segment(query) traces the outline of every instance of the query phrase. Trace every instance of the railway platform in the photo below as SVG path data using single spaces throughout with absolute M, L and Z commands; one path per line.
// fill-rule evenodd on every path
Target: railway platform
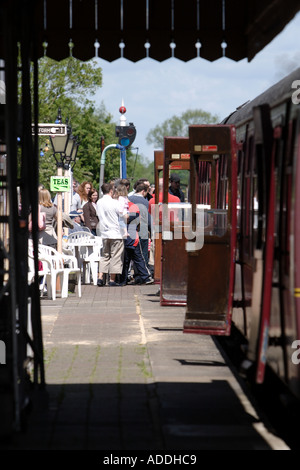
M 126 452 L 141 450 L 153 451 L 252 450 L 285 450 L 289 447 L 272 431 L 247 393 L 212 337 L 182 333 L 185 307 L 162 307 L 157 295 L 158 285 L 115 287 L 100 287 L 84 284 L 81 299 L 73 292 L 65 299 L 58 298 L 54 301 L 43 298 L 41 302 L 45 360 L 46 392 L 37 392 L 29 415 L 27 429 L 14 437 L 7 446 L 7 450 L 93 450 Z

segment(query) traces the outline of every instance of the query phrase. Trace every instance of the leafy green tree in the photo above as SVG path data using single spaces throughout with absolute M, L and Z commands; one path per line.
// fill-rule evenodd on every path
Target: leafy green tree
M 152 184 L 154 181 L 154 161 L 151 162 L 147 161 L 142 161 L 140 156 L 138 154 L 137 159 L 135 165 L 133 169 L 132 173 L 128 173 L 129 176 L 131 176 L 133 182 L 134 182 L 141 178 L 147 178 Z
M 164 137 L 169 136 L 188 137 L 188 129 L 189 125 L 198 124 L 210 124 L 219 122 L 219 117 L 208 112 L 204 111 L 200 109 L 195 110 L 188 110 L 183 113 L 179 116 L 174 115 L 170 118 L 166 120 L 162 123 L 151 129 L 147 135 L 146 140 L 148 144 L 154 144 L 158 148 L 163 148 L 164 144 Z
M 74 113 L 81 107 L 85 108 L 93 104 L 87 97 L 88 93 L 91 96 L 95 95 L 97 88 L 102 86 L 102 73 L 101 68 L 97 67 L 95 61 L 82 62 L 72 57 L 69 57 L 59 62 L 57 62 L 47 57 L 44 57 L 39 60 L 38 76 L 39 96 L 39 107 L 40 117 L 46 118 L 46 122 L 51 122 L 57 113 L 58 107 L 60 107 L 64 113 Z M 69 115 L 70 118 L 74 116 Z
M 77 137 L 80 143 L 79 145 L 76 164 L 74 168 L 74 177 L 80 182 L 86 180 L 90 181 L 95 188 L 99 189 L 99 180 L 101 149 L 101 137 L 103 137 L 105 146 L 117 142 L 115 135 L 115 124 L 112 120 L 112 116 L 107 112 L 103 103 L 97 109 L 91 98 L 102 84 L 102 71 L 94 61 L 82 62 L 72 57 L 58 62 L 44 56 L 39 62 L 38 84 L 39 88 L 39 122 L 54 123 L 60 107 L 63 123 L 67 120 L 71 126 L 73 135 Z M 40 141 L 40 182 L 49 188 L 51 176 L 56 174 L 56 164 L 48 137 L 42 137 Z M 107 181 L 120 174 L 120 150 L 113 150 L 107 155 L 105 169 L 105 180 Z M 134 155 L 128 150 L 127 155 L 127 164 L 129 168 L 133 165 Z

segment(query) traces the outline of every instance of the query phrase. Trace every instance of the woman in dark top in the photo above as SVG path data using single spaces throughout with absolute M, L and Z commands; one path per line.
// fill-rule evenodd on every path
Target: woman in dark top
M 96 230 L 97 225 L 99 221 L 97 214 L 96 205 L 98 198 L 98 191 L 93 188 L 89 191 L 88 196 L 88 201 L 83 207 L 84 222 L 85 226 L 89 228 L 91 232 L 95 235 L 97 235 Z

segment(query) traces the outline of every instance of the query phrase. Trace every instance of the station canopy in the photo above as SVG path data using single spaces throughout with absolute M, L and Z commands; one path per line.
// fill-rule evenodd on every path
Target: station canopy
M 34 4 L 34 19 L 39 57 L 45 55 L 59 61 L 71 55 L 83 61 L 98 57 L 111 62 L 121 57 L 135 62 L 147 57 L 160 61 L 175 57 L 183 61 L 188 61 L 198 56 L 212 62 L 224 56 L 236 61 L 246 58 L 250 61 L 291 21 L 300 8 L 300 0 L 81 0 L 36 0 Z

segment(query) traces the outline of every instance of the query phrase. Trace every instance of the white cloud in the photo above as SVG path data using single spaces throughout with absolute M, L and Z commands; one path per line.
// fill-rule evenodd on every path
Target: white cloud
M 98 62 L 103 71 L 103 86 L 96 96 L 96 101 L 99 105 L 102 100 L 108 110 L 117 124 L 120 116 L 119 109 L 123 97 L 127 110 L 126 117 L 128 122 L 134 122 L 137 129 L 137 136 L 134 144 L 139 148 L 139 152 L 149 159 L 153 158 L 154 148 L 146 144 L 146 136 L 149 130 L 175 114 L 179 115 L 188 109 L 200 109 L 219 115 L 221 120 L 246 101 L 253 99 L 300 65 L 299 33 L 300 29 L 300 12 L 285 29 L 249 63 L 246 59 L 239 62 L 224 58 L 211 62 L 198 58 L 186 63 L 173 58 L 161 63 L 148 59 L 133 63 L 125 59 L 119 59 L 111 64 L 98 58 Z

